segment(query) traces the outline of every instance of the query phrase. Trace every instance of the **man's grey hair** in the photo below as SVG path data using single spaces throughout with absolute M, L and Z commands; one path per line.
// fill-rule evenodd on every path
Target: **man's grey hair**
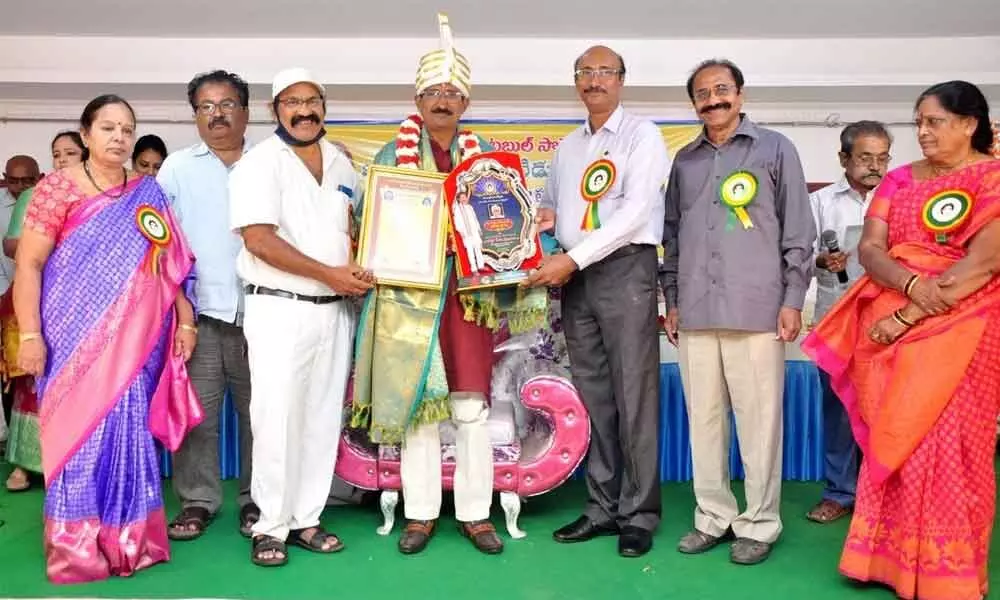
M 846 155 L 851 155 L 855 144 L 858 138 L 866 136 L 879 137 L 888 141 L 890 146 L 893 142 L 893 138 L 884 124 L 877 121 L 867 120 L 863 120 L 847 125 L 840 134 L 841 152 Z

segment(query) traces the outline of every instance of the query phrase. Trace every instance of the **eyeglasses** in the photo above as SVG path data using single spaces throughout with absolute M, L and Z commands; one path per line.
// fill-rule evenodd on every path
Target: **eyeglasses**
M 582 68 L 574 71 L 574 77 L 577 79 L 592 79 L 596 78 L 601 79 L 608 79 L 624 73 L 621 69 L 605 68 L 591 69 L 593 68 Z
M 215 103 L 206 101 L 197 105 L 196 110 L 200 115 L 211 116 L 220 110 L 224 114 L 232 114 L 236 108 L 240 104 L 236 101 L 229 98 L 218 103 Z
M 461 92 L 454 90 L 431 89 L 423 91 L 420 95 L 423 98 L 430 98 L 432 99 L 443 98 L 448 101 L 453 101 L 463 99 L 466 97 Z
M 279 103 L 290 109 L 297 109 L 302 106 L 305 106 L 309 108 L 318 108 L 324 104 L 324 98 L 319 96 L 315 96 L 304 99 L 295 97 L 287 98 L 279 100 Z
M 710 98 L 713 92 L 714 92 L 717 97 L 725 97 L 736 91 L 739 88 L 726 84 L 719 84 L 711 88 L 697 90 L 694 94 L 695 99 L 699 101 L 704 101 Z
M 37 183 L 39 176 L 29 176 L 25 177 L 6 177 L 4 180 L 6 184 L 11 185 L 31 185 Z
M 891 156 L 887 154 L 877 155 L 874 155 L 866 153 L 858 156 L 851 155 L 857 162 L 865 166 L 871 167 L 877 164 L 883 166 L 888 165 L 891 160 Z

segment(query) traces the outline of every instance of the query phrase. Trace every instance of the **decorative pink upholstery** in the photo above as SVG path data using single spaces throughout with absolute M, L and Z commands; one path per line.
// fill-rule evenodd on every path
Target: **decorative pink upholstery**
M 565 482 L 580 464 L 587 450 L 590 434 L 589 418 L 575 387 L 565 378 L 552 375 L 537 375 L 523 385 L 520 399 L 530 416 L 531 425 L 526 437 L 511 444 L 494 445 L 494 490 L 515 492 L 522 497 L 530 497 L 550 491 Z M 365 431 L 348 429 L 342 433 L 335 472 L 338 477 L 359 488 L 370 490 L 401 490 L 399 446 L 377 446 L 367 441 Z M 442 444 L 442 487 L 449 490 L 453 488 L 454 465 L 452 445 Z
M 507 527 L 513 537 L 523 537 L 516 524 L 521 499 L 545 493 L 564 483 L 578 467 L 586 454 L 590 438 L 590 421 L 579 394 L 570 381 L 556 293 L 552 295 L 551 327 L 510 340 L 494 368 L 493 389 L 488 427 L 493 445 L 494 463 L 494 490 L 501 493 L 501 503 L 507 515 Z M 365 431 L 345 428 L 342 433 L 335 473 L 341 479 L 358 488 L 383 491 L 382 509 L 387 522 L 378 532 L 386 534 L 392 529 L 393 513 L 400 488 L 400 447 L 395 445 L 377 445 L 370 442 Z M 441 424 L 442 454 L 442 489 L 452 490 L 455 467 L 452 423 L 448 421 Z M 345 403 L 350 404 L 351 388 L 349 383 Z

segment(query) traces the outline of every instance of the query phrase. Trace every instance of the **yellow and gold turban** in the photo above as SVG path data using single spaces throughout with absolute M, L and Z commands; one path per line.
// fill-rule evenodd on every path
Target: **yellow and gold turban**
M 439 13 L 438 17 L 440 33 L 441 48 L 425 54 L 420 60 L 416 78 L 416 90 L 418 94 L 432 86 L 442 84 L 452 84 L 466 96 L 469 96 L 471 85 L 471 71 L 468 60 L 462 54 L 455 50 L 452 34 L 447 16 Z

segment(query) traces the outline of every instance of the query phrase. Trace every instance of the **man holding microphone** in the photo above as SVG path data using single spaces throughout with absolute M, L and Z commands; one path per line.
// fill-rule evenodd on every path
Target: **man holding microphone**
M 874 190 L 885 176 L 890 158 L 891 137 L 883 124 L 872 121 L 860 121 L 846 126 L 841 134 L 839 158 L 845 175 L 838 181 L 811 194 L 810 199 L 818 236 L 816 262 L 817 296 L 814 319 L 817 323 L 837 301 L 847 288 L 863 274 L 855 252 L 867 210 Z M 860 456 L 845 410 L 831 387 L 828 374 L 820 370 L 819 375 L 822 386 L 826 485 L 820 502 L 807 514 L 807 518 L 818 523 L 829 523 L 846 516 L 853 508 Z

